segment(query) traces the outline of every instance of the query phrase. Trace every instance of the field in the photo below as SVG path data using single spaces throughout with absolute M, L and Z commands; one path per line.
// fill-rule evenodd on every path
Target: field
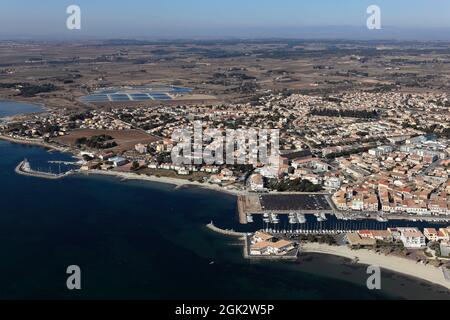
M 7 41 L 0 42 L 0 99 L 12 99 L 43 103 L 51 107 L 84 108 L 150 104 L 244 102 L 249 102 L 266 90 L 311 94 L 331 94 L 351 90 L 376 91 L 431 92 L 450 92 L 450 44 L 443 42 L 429 42 L 425 43 L 382 41 L 312 41 L 286 40 L 173 41 L 157 42 L 122 40 L 64 43 L 14 42 Z M 117 101 L 98 106 L 81 102 L 80 98 L 103 88 L 127 86 L 142 86 L 158 84 L 192 88 L 194 92 L 178 100 L 156 101 Z
M 102 135 L 108 135 L 112 137 L 118 146 L 107 150 L 112 151 L 117 153 L 121 153 L 125 151 L 134 149 L 134 146 L 139 143 L 148 144 L 160 140 L 160 138 L 151 135 L 141 131 L 135 130 L 103 130 L 83 129 L 71 131 L 68 135 L 57 138 L 56 141 L 64 145 L 70 146 L 74 146 L 77 140 L 77 139 L 85 137 L 88 138 L 95 136 Z

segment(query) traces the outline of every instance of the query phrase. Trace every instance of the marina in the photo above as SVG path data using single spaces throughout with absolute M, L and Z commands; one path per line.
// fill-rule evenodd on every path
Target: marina
M 44 171 L 36 170 L 32 169 L 30 164 L 28 160 L 26 159 L 25 159 L 19 163 L 15 170 L 17 174 L 30 176 L 47 179 L 60 179 L 65 177 L 75 172 L 72 170 L 67 171 L 63 172 L 59 171 L 59 173 L 55 173 L 51 172 L 51 168 L 49 171 Z
M 425 228 L 440 228 L 449 224 L 446 222 L 413 220 L 388 220 L 384 219 L 380 221 L 373 219 L 340 219 L 332 214 L 316 214 L 286 213 L 273 214 L 265 213 L 261 214 L 248 215 L 252 222 L 242 225 L 236 225 L 232 228 L 241 232 L 255 232 L 259 230 L 264 230 L 272 233 L 295 234 L 336 234 L 352 232 L 359 230 L 385 230 L 391 227 L 416 227 L 423 230 Z

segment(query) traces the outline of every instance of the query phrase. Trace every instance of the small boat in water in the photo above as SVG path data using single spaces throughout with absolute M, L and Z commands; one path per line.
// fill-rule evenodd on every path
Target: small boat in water
M 304 214 L 297 213 L 296 217 L 300 224 L 302 224 L 306 223 L 306 219 Z
M 271 219 L 274 224 L 278 224 L 280 221 L 277 214 L 272 213 L 271 215 Z
M 315 216 L 316 217 L 318 222 L 321 222 L 326 221 L 326 217 L 322 214 L 320 214 L 316 213 Z
M 296 217 L 294 213 L 289 213 L 289 222 L 290 224 L 294 224 L 298 223 L 298 219 L 297 221 Z
M 388 220 L 387 219 L 380 216 L 377 216 L 376 220 L 379 222 L 388 222 Z

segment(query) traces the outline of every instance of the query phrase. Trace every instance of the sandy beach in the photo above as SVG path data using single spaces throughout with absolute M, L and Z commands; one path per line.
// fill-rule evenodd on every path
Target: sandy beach
M 96 175 L 111 176 L 119 178 L 126 180 L 132 180 L 147 181 L 168 184 L 173 185 L 179 188 L 187 186 L 193 186 L 214 191 L 227 193 L 233 195 L 238 195 L 244 193 L 244 191 L 229 189 L 217 185 L 206 183 L 202 183 L 183 179 L 179 179 L 167 177 L 160 177 L 144 175 L 139 175 L 134 173 L 126 172 L 95 170 L 86 171 L 84 172 L 82 171 L 78 174 L 91 175 Z
M 365 249 L 357 250 L 352 250 L 346 246 L 331 246 L 324 244 L 312 243 L 302 244 L 302 252 L 316 253 L 334 255 L 344 257 L 353 260 L 357 259 L 359 264 L 377 266 L 381 268 L 424 280 L 444 287 L 450 290 L 450 281 L 446 280 L 442 269 L 429 265 L 425 265 L 405 258 L 394 256 L 388 256 Z

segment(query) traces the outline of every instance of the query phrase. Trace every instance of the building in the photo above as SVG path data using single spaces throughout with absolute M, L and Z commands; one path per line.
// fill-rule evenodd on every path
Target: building
M 414 249 L 418 249 L 422 248 L 426 246 L 426 239 L 423 233 L 421 232 L 416 228 L 397 228 L 400 233 L 400 239 L 403 243 L 406 249 L 407 248 Z
M 135 145 L 135 149 L 138 153 L 143 154 L 147 153 L 148 151 L 148 149 L 146 145 L 140 143 Z
M 389 231 L 385 230 L 361 230 L 357 232 L 361 238 L 368 238 L 377 240 L 382 241 L 390 242 L 394 240 L 393 236 Z
M 254 174 L 250 176 L 249 181 L 249 186 L 251 190 L 257 192 L 261 192 L 265 190 L 264 186 L 264 182 L 263 178 L 261 174 Z
M 277 255 L 281 254 L 285 254 L 294 249 L 294 242 L 285 240 L 281 240 L 274 243 L 271 243 L 270 247 L 269 245 L 269 252 L 270 252 Z
M 124 158 L 119 156 L 115 156 L 117 157 L 110 158 L 109 161 L 112 162 L 114 167 L 118 167 L 124 165 L 128 162 L 127 159 Z
M 372 238 L 364 237 L 365 238 L 361 237 L 358 233 L 348 233 L 346 236 L 347 241 L 348 243 L 351 247 L 364 246 L 372 246 L 376 245 L 376 240 Z
M 428 241 L 434 242 L 438 241 L 438 233 L 436 229 L 432 228 L 425 228 L 424 231 L 424 235 Z
M 444 257 L 449 257 L 450 259 L 450 242 L 443 242 L 445 241 L 441 242 L 440 247 L 441 256 Z
M 257 231 L 252 238 L 252 243 L 265 242 L 272 241 L 273 238 L 275 238 L 271 235 L 265 232 Z
M 284 240 L 280 240 L 276 241 L 276 239 L 271 235 L 267 233 L 257 231 L 251 239 L 250 252 L 251 255 L 261 256 L 278 255 L 284 255 L 286 254 L 295 248 L 295 243 L 291 241 Z

